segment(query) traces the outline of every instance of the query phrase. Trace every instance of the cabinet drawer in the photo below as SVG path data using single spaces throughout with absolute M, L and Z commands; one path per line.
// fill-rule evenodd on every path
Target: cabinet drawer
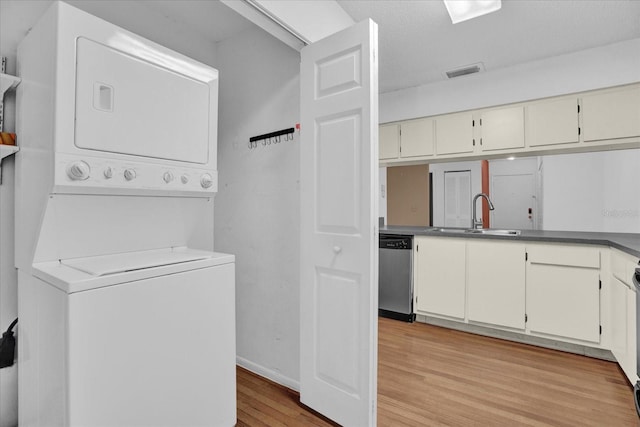
M 543 245 L 527 247 L 528 259 L 533 264 L 540 264 L 592 268 L 600 268 L 600 249 L 596 248 L 576 246 L 560 246 Z

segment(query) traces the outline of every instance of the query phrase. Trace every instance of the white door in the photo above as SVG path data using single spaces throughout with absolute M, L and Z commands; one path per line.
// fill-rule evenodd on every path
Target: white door
M 503 160 L 491 160 L 489 165 L 490 181 L 490 195 L 495 208 L 491 213 L 490 227 L 495 228 L 530 230 L 539 228 L 537 195 L 539 191 L 537 186 L 538 172 L 538 158 L 527 158 L 525 159 Z
M 497 228 L 527 230 L 534 230 L 534 213 L 536 213 L 535 184 L 535 176 L 532 174 L 518 174 L 516 175 L 503 175 L 493 176 L 491 182 L 491 198 L 494 204 L 495 208 L 491 213 L 491 228 Z
M 445 227 L 470 227 L 471 219 L 471 171 L 453 171 L 444 173 L 444 191 Z
M 301 231 L 301 315 L 300 390 L 302 403 L 345 426 L 374 426 L 376 422 L 378 258 L 378 123 L 377 24 L 367 20 L 306 47 L 301 50 Z

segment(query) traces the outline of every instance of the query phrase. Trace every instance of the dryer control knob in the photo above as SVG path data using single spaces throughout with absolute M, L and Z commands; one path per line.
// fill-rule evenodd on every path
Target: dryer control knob
M 214 182 L 212 177 L 210 174 L 206 173 L 202 175 L 201 180 L 200 182 L 202 187 L 206 189 L 211 187 L 212 186 Z
M 185 174 L 184 173 L 181 177 L 181 181 L 183 184 L 187 184 L 189 181 L 189 177 Z
M 163 178 L 164 182 L 168 184 L 174 180 L 174 175 L 169 171 L 168 171 L 163 174 Z
M 107 179 L 111 179 L 113 176 L 113 168 L 109 166 L 105 168 L 103 173 L 105 178 Z
M 88 179 L 90 175 L 90 166 L 86 162 L 82 161 L 75 161 L 68 165 L 67 170 L 67 174 L 69 178 L 75 181 L 79 181 Z
M 126 169 L 124 172 L 124 176 L 127 181 L 130 181 L 136 178 L 136 173 L 134 169 Z

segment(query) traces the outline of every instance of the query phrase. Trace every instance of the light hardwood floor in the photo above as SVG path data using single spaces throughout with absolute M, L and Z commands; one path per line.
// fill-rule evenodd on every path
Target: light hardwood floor
M 598 426 L 609 427 L 640 426 L 634 407 L 632 390 L 618 366 L 613 363 L 557 351 L 480 336 L 419 323 L 410 324 L 387 319 L 379 320 L 378 426 Z M 238 367 L 238 426 L 334 426 L 334 424 L 300 405 L 296 393 Z

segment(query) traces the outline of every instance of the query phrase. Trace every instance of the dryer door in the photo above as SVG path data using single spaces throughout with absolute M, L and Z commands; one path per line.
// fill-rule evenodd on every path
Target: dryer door
M 209 102 L 214 83 L 213 96 L 217 94 L 217 81 L 203 81 L 158 65 L 163 58 L 155 58 L 158 62 L 154 63 L 81 37 L 77 39 L 77 61 L 75 145 L 79 148 L 108 152 L 202 164 L 206 164 L 209 156 L 210 143 L 215 137 L 215 126 L 211 126 L 210 120 L 217 120 L 217 111 L 209 111 L 217 104 Z M 170 63 L 172 58 L 168 58 L 165 62 Z M 146 52 L 142 45 L 141 52 Z

